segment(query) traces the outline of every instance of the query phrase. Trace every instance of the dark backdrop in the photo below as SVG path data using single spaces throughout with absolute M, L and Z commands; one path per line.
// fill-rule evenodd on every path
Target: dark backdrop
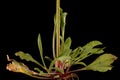
M 47 55 L 51 56 L 52 52 L 51 48 L 52 34 L 54 24 L 53 21 L 53 17 L 55 13 L 55 0 L 43 0 L 39 1 L 7 1 L 1 2 L 1 13 L 0 42 L 0 80 L 37 80 L 23 74 L 16 73 L 10 72 L 6 70 L 6 64 L 8 63 L 6 59 L 6 55 L 9 54 L 10 57 L 16 59 L 14 53 L 18 51 L 22 51 L 30 53 L 35 59 L 39 60 L 38 56 L 39 56 L 37 45 L 37 37 L 39 33 L 41 34 L 43 45 L 44 50 L 44 54 Z M 84 45 L 88 42 L 93 40 L 97 40 L 101 41 L 106 48 L 105 51 L 113 54 L 117 56 L 118 60 L 112 65 L 114 66 L 112 70 L 104 73 L 89 71 L 78 72 L 78 74 L 80 78 L 80 80 L 89 80 L 87 79 L 96 80 L 120 80 L 119 76 L 120 72 L 120 58 L 119 60 L 120 55 L 119 46 L 120 44 L 119 39 L 120 41 L 119 36 L 120 32 L 118 27 L 120 26 L 118 23 L 119 18 L 118 17 L 118 2 L 110 0 L 98 0 L 100 1 L 92 0 L 61 0 L 61 6 L 65 12 L 69 13 L 68 14 L 67 18 L 66 33 L 65 37 L 71 36 L 72 40 L 72 47 L 73 49 L 79 45 L 83 46 Z M 27 63 L 30 67 L 34 64 L 31 63 Z M 91 58 L 87 60 L 89 61 L 87 62 L 94 60 Z

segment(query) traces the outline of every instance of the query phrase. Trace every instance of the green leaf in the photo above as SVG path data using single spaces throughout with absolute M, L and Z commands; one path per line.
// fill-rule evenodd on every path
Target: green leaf
M 50 72 L 55 64 L 56 60 L 56 57 L 53 61 L 52 59 L 52 63 L 51 61 L 49 68 L 49 70 Z
M 22 52 L 23 51 L 18 51 L 20 52 L 16 52 L 15 55 L 20 57 L 20 59 L 33 62 L 40 66 L 44 69 L 46 70 L 40 63 L 33 58 L 30 54 Z
M 69 56 L 72 51 L 71 49 L 67 49 L 62 51 L 61 52 L 59 56 L 59 57 L 62 56 Z
M 79 63 L 79 65 L 88 66 L 83 62 L 76 62 L 78 63 L 74 63 L 74 65 L 78 65 Z
M 38 71 L 41 75 L 45 73 L 44 72 L 38 68 L 36 67 L 35 66 L 34 70 Z
M 99 41 L 92 41 L 86 44 L 86 45 L 82 47 L 83 49 L 83 50 L 80 57 L 87 57 L 89 53 L 92 53 L 90 52 L 94 49 L 93 48 L 99 45 L 101 45 L 103 44 Z
M 71 60 L 71 57 L 69 56 L 61 56 L 56 59 L 57 60 L 63 61 L 67 60 Z
M 81 54 L 79 53 L 83 50 L 82 47 L 78 47 L 72 51 L 70 56 L 71 56 L 73 60 Z
M 65 42 L 65 43 L 61 45 L 61 52 L 59 56 L 64 55 L 68 55 L 73 51 L 70 49 L 71 43 L 72 42 L 70 37 L 68 37 Z
M 70 37 L 68 37 L 65 41 L 64 45 L 64 49 L 70 49 L 71 45 L 72 42 Z
M 43 57 L 43 51 L 41 38 L 40 33 L 38 36 L 38 46 L 40 54 L 41 59 L 44 66 L 46 69 L 46 67 Z
M 45 55 L 45 59 L 49 60 L 47 61 L 52 61 L 52 59 L 50 57 L 46 56 Z
M 85 68 L 86 70 L 90 70 L 102 72 L 105 72 L 112 69 L 112 65 L 111 65 L 117 58 L 117 57 L 111 54 L 104 54 L 100 56 L 96 59 L 96 60 L 86 67 Z
M 84 46 L 81 48 L 83 49 L 80 54 L 81 54 L 78 58 L 74 59 L 78 62 L 94 54 L 99 54 L 105 51 L 101 50 L 104 48 L 93 48 L 99 45 L 101 45 L 103 44 L 99 41 L 95 41 L 97 40 L 93 41 L 92 41 L 88 43 Z
M 66 20 L 67 12 L 63 12 L 62 8 L 61 11 L 60 16 L 61 14 L 60 18 L 61 16 L 61 31 L 65 31 Z
M 20 52 L 16 52 L 15 55 L 20 57 L 20 59 L 33 62 L 37 64 L 39 64 L 30 54 L 22 52 L 23 51 L 18 51 Z
M 71 59 L 72 60 L 70 56 L 69 55 L 67 56 L 61 56 L 57 58 L 57 61 L 61 61 L 63 63 L 64 67 L 70 67 L 71 63 Z
M 82 47 L 85 49 L 93 48 L 94 47 L 100 45 L 101 45 L 103 44 L 99 41 L 96 40 L 92 41 L 88 43 L 84 46 Z
M 61 17 L 60 15 L 61 19 L 61 22 L 60 20 L 61 24 L 60 23 L 61 26 L 62 38 L 62 43 L 64 43 L 64 39 L 65 31 L 66 19 L 67 13 L 65 12 L 63 12 L 62 8 L 61 11 L 61 15 L 60 13 Z
M 104 49 L 103 51 L 104 48 L 93 48 L 91 51 L 92 54 L 100 54 L 104 52 Z

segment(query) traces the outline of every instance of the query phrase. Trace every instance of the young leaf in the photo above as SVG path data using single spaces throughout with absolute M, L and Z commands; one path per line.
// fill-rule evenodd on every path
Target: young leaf
M 39 71 L 37 72 L 41 73 L 41 70 L 39 68 L 35 67 L 34 70 Z
M 83 62 L 76 62 L 78 63 L 74 63 L 74 65 L 78 65 L 79 63 L 79 65 L 88 66 Z
M 72 50 L 70 49 L 71 45 L 71 41 L 72 42 L 70 37 L 68 37 L 65 42 L 65 43 L 61 45 L 61 51 L 60 56 L 63 55 L 69 55 L 70 54 Z
M 49 56 L 45 56 L 45 59 L 49 60 L 47 61 L 52 61 L 52 60 Z
M 104 54 L 100 56 L 96 59 L 96 60 L 86 67 L 85 68 L 86 70 L 90 70 L 102 72 L 105 72 L 112 69 L 112 65 L 111 65 L 114 61 L 115 59 L 116 61 L 117 57 L 111 54 Z
M 38 71 L 39 73 L 40 74 L 44 76 L 45 73 L 41 70 L 39 68 L 35 67 L 34 70 Z
M 43 51 L 41 38 L 40 33 L 38 36 L 38 46 L 40 54 L 40 56 L 42 60 L 42 62 L 45 68 L 47 69 L 43 58 Z
M 61 22 L 60 26 L 61 26 L 62 38 L 62 42 L 64 45 L 64 39 L 65 31 L 66 19 L 67 13 L 65 11 L 64 13 L 62 9 L 61 8 L 61 12 L 60 16 L 61 14 L 60 18 L 61 16 L 61 21 L 59 22 Z
M 65 41 L 64 45 L 64 49 L 70 49 L 71 45 L 72 42 L 70 37 L 68 37 Z
M 69 56 L 72 51 L 71 49 L 66 49 L 60 52 L 62 53 L 58 56 L 60 57 L 61 56 Z

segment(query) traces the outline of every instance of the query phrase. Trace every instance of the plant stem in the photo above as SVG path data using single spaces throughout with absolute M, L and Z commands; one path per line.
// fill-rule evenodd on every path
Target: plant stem
M 56 23 L 57 21 L 56 28 L 56 57 L 57 55 L 57 58 L 60 53 L 60 0 L 56 0 Z

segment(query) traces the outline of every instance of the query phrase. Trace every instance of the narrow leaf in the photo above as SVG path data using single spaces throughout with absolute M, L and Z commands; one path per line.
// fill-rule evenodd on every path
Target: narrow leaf
M 98 52 L 96 51 L 99 49 L 95 48 L 93 48 L 99 45 L 101 45 L 103 44 L 99 41 L 92 41 L 88 43 L 84 46 L 81 48 L 83 49 L 81 53 L 80 52 L 81 55 L 77 58 L 76 59 L 77 63 L 78 62 L 90 56 L 91 55 L 100 53 L 99 54 L 104 51 L 102 50 Z M 101 47 L 101 49 L 102 49 L 102 48 Z
M 47 61 L 52 61 L 52 59 L 50 57 L 46 56 L 45 55 L 45 59 L 49 60 Z
M 36 67 L 33 69 L 37 71 L 42 75 L 45 73 L 43 71 Z
M 100 41 L 94 40 L 96 41 L 92 41 L 88 43 L 84 46 L 82 47 L 86 49 L 92 48 L 99 45 L 103 45 L 102 44 Z
M 77 65 L 80 64 L 78 65 L 88 66 L 83 62 L 79 62 L 75 63 L 72 65 Z
M 54 27 L 52 40 L 52 50 L 53 54 L 52 52 L 54 60 L 56 57 L 55 51 L 56 51 L 55 47 L 55 43 L 56 33 L 56 28 L 57 24 L 56 19 L 56 13 L 54 16 Z
M 83 50 L 82 47 L 78 47 L 72 51 L 71 55 L 72 59 L 74 59 L 80 55 L 82 53 L 79 53 Z
M 61 26 L 62 38 L 62 44 L 64 44 L 64 39 L 65 31 L 66 19 L 67 13 L 65 12 L 63 12 L 62 8 L 61 11 L 61 15 L 60 13 L 61 17 L 60 15 L 61 19 L 61 23 L 60 26 L 61 24 L 60 28 Z
M 41 59 L 44 66 L 46 69 L 46 67 L 43 57 L 43 51 L 41 38 L 40 33 L 38 36 L 38 46 L 40 54 Z
M 34 70 L 38 71 L 40 74 L 41 70 L 39 68 L 35 67 Z
M 103 51 L 104 48 L 93 48 L 90 53 L 95 54 L 100 54 L 104 52 L 104 49 Z
M 103 44 L 99 41 L 92 41 L 86 44 L 86 45 L 81 48 L 83 48 L 83 52 L 81 53 L 81 57 L 87 57 L 87 55 L 91 52 L 93 48 L 99 45 L 101 45 Z

